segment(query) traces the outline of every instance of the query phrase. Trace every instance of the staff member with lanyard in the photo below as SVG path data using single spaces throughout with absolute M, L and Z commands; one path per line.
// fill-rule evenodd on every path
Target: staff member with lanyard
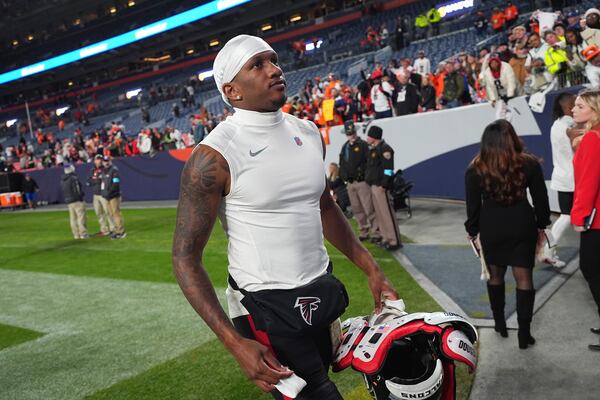
M 324 146 L 316 125 L 280 111 L 286 100 L 286 83 L 275 52 L 264 40 L 253 36 L 241 35 L 230 40 L 217 55 L 213 68 L 217 87 L 225 101 L 234 107 L 235 113 L 217 126 L 194 150 L 183 171 L 172 257 L 174 273 L 186 298 L 237 361 L 244 372 L 255 385 L 277 398 L 291 395 L 286 387 L 292 372 L 307 383 L 296 399 L 342 399 L 341 395 L 327 376 L 332 352 L 330 325 L 345 309 L 345 289 L 330 273 L 330 261 L 324 245 L 324 237 L 365 272 L 378 311 L 383 297 L 397 300 L 397 294 L 373 258 L 356 237 L 325 184 L 324 165 Z M 220 304 L 203 264 L 202 255 L 218 214 L 228 239 L 229 283 L 227 294 L 231 322 Z
M 369 150 L 369 145 L 357 135 L 356 129 L 354 121 L 346 121 L 344 127 L 347 139 L 340 152 L 339 162 L 340 170 L 340 176 L 343 181 L 347 183 L 347 189 L 353 214 L 357 221 L 360 229 L 359 240 L 364 241 L 370 237 L 372 242 L 379 242 L 381 239 L 377 225 L 370 187 L 365 181 L 365 173 Z
M 382 138 L 382 129 L 377 126 L 371 126 L 368 131 L 367 136 L 367 141 L 370 146 L 366 172 L 366 182 L 371 186 L 371 190 L 376 216 L 377 222 L 382 238 L 381 246 L 388 250 L 396 250 L 402 247 L 400 239 L 400 234 L 394 211 L 392 207 L 389 192 L 393 182 L 394 168 L 394 151 Z

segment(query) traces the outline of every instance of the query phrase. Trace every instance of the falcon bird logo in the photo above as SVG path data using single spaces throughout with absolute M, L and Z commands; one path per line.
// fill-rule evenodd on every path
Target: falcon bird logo
M 318 309 L 318 306 L 321 301 L 320 298 L 314 297 L 297 297 L 294 308 L 300 308 L 300 313 L 303 319 L 307 324 L 312 326 L 312 313 Z

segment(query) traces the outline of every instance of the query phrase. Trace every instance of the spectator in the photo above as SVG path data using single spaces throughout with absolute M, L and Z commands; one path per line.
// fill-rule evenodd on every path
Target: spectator
M 90 237 L 87 232 L 86 217 L 83 188 L 75 172 L 75 168 L 71 163 L 65 166 L 64 171 L 65 175 L 61 179 L 61 186 L 65 201 L 67 203 L 69 212 L 71 229 L 74 239 L 86 239 Z
M 374 70 L 371 75 L 371 79 L 373 82 L 373 86 L 370 91 L 370 97 L 372 100 L 376 119 L 392 117 L 393 116 L 392 105 L 392 98 L 394 89 L 393 86 L 386 81 L 382 80 L 383 74 L 381 70 Z
M 381 48 L 382 48 L 388 45 L 389 36 L 389 32 L 387 28 L 385 23 L 384 23 L 380 25 L 379 34 L 379 44 Z
M 436 106 L 436 97 L 435 88 L 431 85 L 430 76 L 424 76 L 423 78 L 421 90 L 421 106 L 424 112 L 431 111 L 435 110 Z
M 584 15 L 584 21 L 582 21 L 582 28 L 581 35 L 583 39 L 587 45 L 594 45 L 600 48 L 600 10 L 593 8 L 589 8 Z
M 553 75 L 567 72 L 568 68 L 568 59 L 566 51 L 564 49 L 564 42 L 559 42 L 557 35 L 554 31 L 546 31 L 544 34 L 544 40 L 549 45 L 544 56 L 544 60 L 547 70 Z
M 552 77 L 546 69 L 544 60 L 547 49 L 548 50 L 549 46 L 541 41 L 539 34 L 534 33 L 530 35 L 528 41 L 529 51 L 525 63 L 525 67 L 529 74 L 530 74 L 525 85 L 530 87 L 530 92 L 540 90 L 547 86 L 548 83 L 552 81 Z
M 503 42 L 499 44 L 497 49 L 496 50 L 496 54 L 499 59 L 504 62 L 509 62 L 513 55 L 511 51 L 509 49 L 508 43 L 504 42 Z
M 176 118 L 180 118 L 180 111 L 179 107 L 177 103 L 173 103 L 172 108 L 172 112 L 174 117 Z
M 425 56 L 425 51 L 420 49 L 418 53 L 418 57 L 415 61 L 413 67 L 415 72 L 423 76 L 429 75 L 431 72 L 431 65 L 430 60 L 426 57 Z
M 507 1 L 507 6 L 504 11 L 505 19 L 507 27 L 511 27 L 517 22 L 519 15 L 519 11 L 516 5 L 514 5 L 510 0 L 508 3 Z
M 493 9 L 493 12 L 490 19 L 494 32 L 497 33 L 503 32 L 505 28 L 505 14 L 496 7 L 496 8 Z
M 404 36 L 406 32 L 406 25 L 402 16 L 398 16 L 396 20 L 395 44 L 395 50 L 399 50 L 403 48 L 404 48 L 405 44 Z
M 435 36 L 439 35 L 439 25 L 442 17 L 439 11 L 436 7 L 433 7 L 427 11 L 427 17 L 428 21 L 432 28 L 433 35 Z
M 553 30 L 557 36 L 559 42 L 565 42 L 565 35 L 566 31 L 564 26 L 562 24 L 558 23 L 554 25 Z
M 515 74 L 515 76 L 520 86 L 522 87 L 528 74 L 527 70 L 525 68 L 525 64 L 528 52 L 527 43 L 528 38 L 525 27 L 521 25 L 513 27 L 511 36 L 509 38 L 509 49 L 512 53 L 512 57 L 509 62 Z
M 415 38 L 418 40 L 424 38 L 425 38 L 429 24 L 428 17 L 424 14 L 420 14 L 416 17 L 415 22 Z
M 22 185 L 22 189 L 24 196 L 29 208 L 31 209 L 35 208 L 36 204 L 36 194 L 39 190 L 39 187 L 36 181 L 32 178 L 31 178 L 30 174 L 26 174 Z
M 483 71 L 483 80 L 487 95 L 487 99 L 496 110 L 496 119 L 505 119 L 510 120 L 510 114 L 507 105 L 509 99 L 515 96 L 517 83 L 512 67 L 507 63 L 502 61 L 497 57 L 491 57 L 489 63 L 489 67 Z
M 489 22 L 484 13 L 481 9 L 477 13 L 477 15 L 473 24 L 476 30 L 478 36 L 482 36 L 486 34 L 488 28 Z
M 348 216 L 350 201 L 348 194 L 347 186 L 346 185 L 339 175 L 339 169 L 338 164 L 334 163 L 330 163 L 328 169 L 328 175 L 327 175 L 329 187 L 333 198 L 336 202 L 345 215 Z
M 448 61 L 445 66 L 446 73 L 444 79 L 444 87 L 441 101 L 443 106 L 448 109 L 459 107 L 461 103 L 460 99 L 462 98 L 465 87 L 464 82 L 464 77 L 455 71 L 454 64 Z
M 399 116 L 417 113 L 420 100 L 419 94 L 416 86 L 410 82 L 406 73 L 400 72 L 397 77 L 398 82 L 395 94 L 395 115 Z
M 579 30 L 570 28 L 568 28 L 565 32 L 566 51 L 568 59 L 569 68 L 574 71 L 581 71 L 585 69 L 587 62 L 582 54 L 585 48 L 582 37 L 581 36 Z M 589 64 L 593 67 L 595 66 Z

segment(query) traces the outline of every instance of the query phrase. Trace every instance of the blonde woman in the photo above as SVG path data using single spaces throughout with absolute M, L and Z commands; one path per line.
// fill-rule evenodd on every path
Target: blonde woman
M 575 122 L 584 123 L 587 131 L 580 140 L 573 162 L 575 181 L 575 189 L 571 220 L 575 230 L 580 233 L 580 268 L 587 281 L 600 314 L 600 250 L 600 216 L 590 218 L 594 211 L 600 209 L 600 90 L 581 92 L 576 100 L 573 110 L 573 118 Z M 600 344 L 590 344 L 589 349 L 600 352 Z M 600 335 L 600 328 L 592 327 L 591 332 Z

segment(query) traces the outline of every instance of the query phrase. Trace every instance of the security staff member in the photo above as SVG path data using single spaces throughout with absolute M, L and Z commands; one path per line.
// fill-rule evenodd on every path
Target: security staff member
M 347 139 L 346 143 L 342 147 L 339 158 L 340 174 L 341 179 L 346 183 L 351 206 L 353 214 L 357 221 L 360 229 L 359 239 L 364 242 L 369 236 L 369 232 L 372 242 L 379 242 L 381 238 L 377 225 L 370 187 L 365 181 L 365 172 L 369 150 L 368 144 L 360 138 L 357 134 L 354 121 L 345 121 L 344 128 Z
M 93 191 L 93 206 L 99 222 L 100 228 L 100 236 L 107 236 L 113 232 L 114 232 L 114 224 L 111 218 L 109 208 L 108 202 L 101 194 L 103 166 L 102 163 L 103 155 L 97 154 L 94 158 L 94 166 L 91 170 L 86 183 Z
M 124 239 L 127 235 L 124 229 L 124 223 L 121 211 L 120 177 L 118 168 L 112 164 L 110 156 L 104 156 L 102 165 L 103 164 L 104 169 L 101 178 L 101 196 L 107 201 L 110 217 L 114 224 L 114 231 L 110 239 Z
M 382 140 L 382 129 L 377 126 L 371 126 L 368 131 L 367 136 L 367 142 L 370 147 L 365 177 L 367 182 L 371 187 L 372 197 L 376 215 L 377 224 L 379 228 L 382 238 L 381 246 L 389 250 L 395 250 L 402 247 L 400 240 L 400 233 L 396 220 L 395 213 L 392 207 L 388 191 L 393 182 L 394 168 L 394 151 L 389 145 Z

